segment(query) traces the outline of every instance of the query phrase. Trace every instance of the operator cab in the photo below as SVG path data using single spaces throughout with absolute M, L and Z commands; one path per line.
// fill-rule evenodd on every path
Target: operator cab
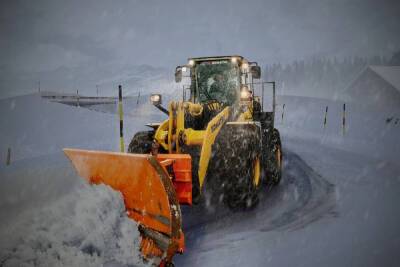
M 254 77 L 256 79 L 260 78 L 260 68 L 256 62 L 249 62 L 241 56 L 233 56 L 211 57 L 190 58 L 187 65 L 179 66 L 176 68 L 175 77 L 176 82 L 180 82 L 184 76 L 190 78 L 190 97 L 184 100 L 189 100 L 194 103 L 198 103 L 202 104 L 212 102 L 218 102 L 226 106 L 230 106 L 240 101 L 242 97 L 252 98 L 251 85 Z

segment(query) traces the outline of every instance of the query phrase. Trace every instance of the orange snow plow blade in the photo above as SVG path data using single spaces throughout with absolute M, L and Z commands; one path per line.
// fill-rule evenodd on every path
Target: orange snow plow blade
M 142 238 L 141 245 L 141 252 L 145 259 L 160 260 L 160 264 L 171 262 L 174 254 L 184 252 L 184 238 L 181 226 L 181 214 L 179 200 L 184 199 L 191 203 L 191 159 L 189 155 L 181 154 L 166 154 L 159 157 L 148 154 L 134 154 L 100 151 L 96 151 L 73 149 L 64 149 L 64 152 L 72 162 L 79 175 L 94 184 L 105 184 L 122 193 L 128 216 L 138 222 Z M 180 177 L 177 182 L 166 169 L 167 165 L 172 165 L 172 169 L 178 173 Z M 188 195 L 188 189 L 190 189 L 190 195 Z M 180 187 L 175 188 L 177 183 Z M 186 188 L 184 190 L 178 188 Z

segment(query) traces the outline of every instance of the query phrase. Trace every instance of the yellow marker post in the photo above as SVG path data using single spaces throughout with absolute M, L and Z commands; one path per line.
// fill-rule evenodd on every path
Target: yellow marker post
M 122 96 L 122 87 L 123 86 L 119 85 L 119 101 L 118 108 L 119 112 L 120 126 L 120 152 L 124 152 L 124 146 L 123 129 L 123 113 Z

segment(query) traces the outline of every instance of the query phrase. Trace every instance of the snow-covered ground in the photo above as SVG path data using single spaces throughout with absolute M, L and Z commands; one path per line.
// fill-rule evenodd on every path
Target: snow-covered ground
M 400 130 L 400 123 L 387 122 L 388 117 L 400 117 L 399 111 L 376 112 L 347 104 L 347 126 L 344 136 L 341 129 L 342 103 L 301 97 L 278 97 L 277 125 L 281 132 L 285 155 L 285 169 L 282 183 L 276 188 L 262 192 L 260 204 L 253 210 L 234 213 L 222 207 L 183 207 L 183 219 L 187 248 L 186 253 L 175 257 L 176 266 L 398 266 L 396 257 L 400 247 L 400 167 L 398 163 Z M 62 155 L 61 148 L 72 147 L 118 150 L 118 119 L 116 115 L 47 102 L 36 94 L 0 100 L 0 155 L 0 250 L 0 266 L 128 266 L 141 264 L 138 254 L 138 234 L 135 223 L 125 216 L 121 196 L 105 186 L 88 186 L 77 176 L 66 158 Z M 126 141 L 149 120 L 148 112 L 151 107 L 145 105 L 132 112 L 136 116 L 125 119 Z M 322 127 L 325 105 L 329 105 L 327 128 Z M 12 148 L 11 165 L 5 167 L 6 153 L 8 147 Z M 285 115 L 282 123 L 280 111 L 285 102 Z
M 1 140 L 0 147 L 0 162 L 6 162 L 7 148 L 11 148 L 11 161 L 26 159 L 43 155 L 56 154 L 60 152 L 63 147 L 85 147 L 89 149 L 102 149 L 115 150 L 119 148 L 119 120 L 114 114 L 102 113 L 93 111 L 80 107 L 75 107 L 53 103 L 41 98 L 39 94 L 32 94 L 23 96 L 4 99 L 0 99 L 0 123 L 1 127 L 0 136 Z M 147 128 L 144 126 L 148 121 L 147 113 L 155 108 L 145 105 L 135 109 L 129 105 L 124 106 L 125 113 L 129 113 L 134 112 L 136 116 L 134 120 L 127 118 L 124 123 L 125 133 L 128 136 L 132 136 L 137 129 L 142 129 Z

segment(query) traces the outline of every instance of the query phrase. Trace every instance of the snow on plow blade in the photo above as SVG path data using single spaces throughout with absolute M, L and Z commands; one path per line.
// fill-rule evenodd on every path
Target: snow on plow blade
M 141 252 L 145 259 L 151 259 L 161 264 L 172 261 L 174 253 L 182 253 L 184 248 L 184 237 L 181 228 L 181 214 L 179 202 L 182 197 L 191 203 L 191 159 L 189 155 L 172 155 L 168 154 L 156 157 L 149 154 L 133 154 L 73 149 L 64 149 L 64 153 L 68 156 L 80 176 L 95 184 L 103 183 L 122 193 L 128 216 L 139 223 L 139 229 L 142 237 L 141 244 Z M 172 164 L 172 169 L 181 175 L 177 180 L 172 181 L 170 176 L 165 167 Z M 190 195 L 187 193 L 190 188 Z

